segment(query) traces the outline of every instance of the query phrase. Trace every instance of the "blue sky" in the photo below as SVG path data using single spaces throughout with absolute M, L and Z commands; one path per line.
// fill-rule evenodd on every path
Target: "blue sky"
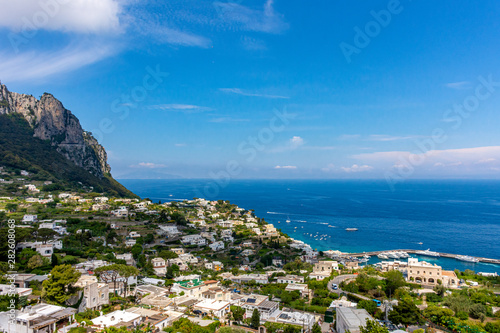
M 208 1 L 28 0 L 18 1 L 0 0 L 0 79 L 12 91 L 40 96 L 44 91 L 53 93 L 107 149 L 115 178 L 167 177 L 216 178 L 384 178 L 396 181 L 411 178 L 499 178 L 500 164 L 500 68 L 499 64 L 500 6 L 499 1 L 383 1 L 357 2 L 317 0 L 311 3 L 290 0 L 228 1 Z

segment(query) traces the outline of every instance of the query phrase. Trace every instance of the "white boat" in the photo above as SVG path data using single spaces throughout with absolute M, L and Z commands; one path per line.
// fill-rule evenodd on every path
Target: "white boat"
M 455 257 L 456 259 L 461 261 L 472 262 L 474 263 L 479 262 L 479 259 L 476 258 L 471 256 L 465 255 L 459 255 Z
M 428 250 L 418 251 L 414 252 L 418 255 L 434 257 L 440 257 L 440 254 L 438 252 L 430 251 L 430 249 L 426 249 Z
M 368 255 L 364 255 L 363 258 L 368 259 L 372 258 Z
M 358 231 L 358 228 L 347 228 L 344 230 L 349 231 Z
M 399 254 L 398 256 L 396 252 L 385 252 L 387 253 L 383 253 L 389 258 L 394 259 L 399 259 Z
M 287 218 L 285 222 L 288 223 L 292 222 L 291 221 L 287 215 Z
M 402 251 L 400 252 L 398 252 L 398 253 L 401 259 L 402 258 L 408 258 L 409 256 L 410 255 L 406 252 Z
M 389 259 L 386 254 L 382 253 L 377 256 L 380 260 L 381 259 L 385 260 Z

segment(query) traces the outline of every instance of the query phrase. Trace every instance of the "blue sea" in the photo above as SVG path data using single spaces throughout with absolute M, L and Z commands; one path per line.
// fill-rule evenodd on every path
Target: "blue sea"
M 319 250 L 339 250 L 345 252 L 356 252 L 398 249 L 430 249 L 434 251 L 500 259 L 500 181 L 483 180 L 479 181 L 460 180 L 446 181 L 409 181 L 398 185 L 393 192 L 384 181 L 347 180 L 232 180 L 226 184 L 218 184 L 211 180 L 169 180 L 121 180 L 122 184 L 140 196 L 158 202 L 189 199 L 200 197 L 212 200 L 227 200 L 245 209 L 253 209 L 258 217 L 263 218 L 294 238 L 305 242 Z M 500 266 L 480 263 L 470 263 L 444 258 L 424 258 L 430 262 L 437 263 L 447 269 L 471 269 L 477 272 L 500 272 Z M 345 228 L 358 228 L 356 232 L 347 232 Z

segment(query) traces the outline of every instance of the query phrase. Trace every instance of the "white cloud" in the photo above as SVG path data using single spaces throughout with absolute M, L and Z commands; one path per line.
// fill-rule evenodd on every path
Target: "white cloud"
M 278 95 L 271 95 L 267 94 L 255 93 L 244 91 L 238 88 L 220 88 L 219 90 L 226 93 L 231 93 L 246 96 L 254 97 L 258 97 L 274 99 L 287 99 L 290 97 Z
M 360 138 L 360 135 L 358 134 L 344 134 L 339 137 L 340 140 L 352 140 Z
M 297 167 L 295 166 L 285 165 L 287 166 L 280 166 L 278 165 L 273 168 L 275 169 L 297 169 Z
M 277 34 L 283 32 L 289 28 L 289 24 L 284 21 L 283 15 L 276 13 L 273 7 L 273 0 L 266 0 L 263 10 L 252 9 L 236 3 L 215 1 L 214 5 L 217 11 L 222 24 L 230 27 L 231 29 L 238 30 L 261 32 Z
M 242 37 L 242 44 L 244 49 L 254 51 L 260 51 L 268 49 L 264 41 L 259 39 L 252 38 L 247 36 L 243 36 L 245 37 Z
M 154 169 L 163 168 L 167 167 L 167 166 L 163 164 L 159 164 L 148 162 L 141 162 L 136 165 L 132 165 L 129 167 L 134 168 L 139 168 Z
M 374 164 L 382 168 L 405 169 L 424 168 L 423 170 L 435 168 L 455 172 L 466 172 L 469 174 L 476 174 L 481 172 L 495 170 L 491 168 L 496 168 L 500 167 L 500 146 L 488 146 L 482 147 L 456 149 L 434 150 L 430 150 L 426 152 L 392 151 L 361 154 L 350 156 L 365 163 Z
M 210 111 L 214 110 L 212 108 L 195 105 L 187 104 L 162 104 L 158 105 L 153 105 L 146 107 L 147 109 L 158 110 L 170 111 L 177 112 L 194 113 L 201 112 Z
M 210 122 L 216 123 L 220 123 L 237 122 L 248 122 L 251 120 L 243 118 L 224 117 L 219 117 L 217 118 L 211 119 Z
M 453 82 L 445 84 L 445 86 L 452 89 L 459 90 L 471 89 L 472 87 L 472 83 L 468 81 L 461 81 L 457 82 Z
M 329 172 L 334 171 L 335 167 L 335 165 L 333 164 L 329 164 L 325 167 L 320 169 L 324 172 Z
M 272 153 L 280 153 L 295 150 L 299 148 L 306 148 L 308 147 L 303 147 L 304 145 L 304 139 L 299 136 L 294 136 L 288 140 L 285 144 L 267 150 L 267 152 Z
M 195 47 L 208 48 L 212 44 L 211 40 L 205 37 L 188 32 L 182 31 L 174 28 L 152 23 L 148 21 L 141 23 L 137 26 L 138 31 L 143 34 L 154 39 L 159 43 L 164 44 L 169 44 L 181 46 L 191 47 Z
M 303 145 L 304 143 L 304 139 L 299 136 L 293 136 L 289 141 L 289 142 L 291 149 L 295 149 Z
M 373 170 L 373 167 L 368 165 L 359 165 L 355 164 L 350 167 L 341 167 L 342 170 L 348 173 L 366 172 L 369 171 Z
M 86 33 L 92 33 L 115 32 L 120 29 L 120 22 L 119 17 L 122 10 L 120 3 L 116 0 L 54 0 L 50 1 L 32 0 L 0 0 L 0 26 L 19 32 L 35 30 L 45 30 L 71 32 Z
M 368 139 L 370 141 L 383 141 L 381 142 L 389 141 L 393 141 L 406 140 L 418 138 L 418 136 L 401 136 L 381 135 L 370 135 Z
M 475 164 L 485 164 L 494 163 L 498 160 L 494 158 L 484 158 L 486 159 L 482 159 L 476 162 Z
M 14 56 L 9 56 L 0 54 L 0 76 L 3 81 L 8 83 L 13 82 L 26 81 L 36 79 L 45 79 L 53 75 L 70 72 L 99 61 L 115 54 L 119 49 L 110 43 L 103 43 L 99 42 L 94 44 L 84 43 L 77 45 L 72 45 L 68 46 L 63 49 L 47 52 L 24 52 Z

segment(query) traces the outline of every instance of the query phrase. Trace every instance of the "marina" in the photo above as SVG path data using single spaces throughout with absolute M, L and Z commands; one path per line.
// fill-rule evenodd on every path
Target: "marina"
M 500 265 L 500 259 L 495 259 L 489 258 L 468 256 L 439 252 L 435 252 L 440 257 L 461 260 L 465 260 L 459 258 L 467 258 L 469 262 L 477 262 L 493 264 Z M 376 251 L 357 253 L 352 253 L 344 254 L 353 257 L 377 256 L 395 252 L 411 254 L 420 255 L 421 250 L 407 249 L 398 249 L 394 250 Z M 388 257 L 388 259 L 396 259 L 394 258 Z

